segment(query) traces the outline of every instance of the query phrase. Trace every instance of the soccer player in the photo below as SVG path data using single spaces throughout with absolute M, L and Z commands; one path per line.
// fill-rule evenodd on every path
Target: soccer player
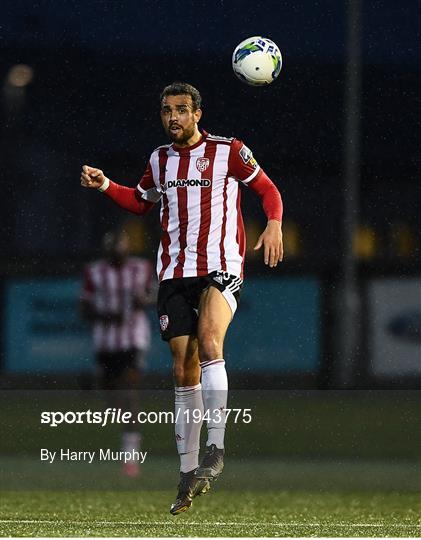
M 156 300 L 156 290 L 153 266 L 149 260 L 136 257 L 129 257 L 129 247 L 128 236 L 124 231 L 107 233 L 103 239 L 104 258 L 89 264 L 85 267 L 81 304 L 82 315 L 92 324 L 94 345 L 101 381 L 101 386 L 106 392 L 110 406 L 128 410 L 133 414 L 139 410 L 138 397 L 139 384 L 146 354 L 150 344 L 150 324 L 144 308 Z M 139 451 L 140 443 L 140 434 L 135 424 L 130 423 L 125 425 L 125 430 L 122 435 L 122 450 L 128 452 Z M 135 461 L 126 461 L 123 467 L 123 474 L 134 477 L 139 475 L 139 464 Z
M 239 184 L 246 186 L 260 197 L 268 222 L 255 247 L 264 249 L 264 263 L 274 269 L 283 256 L 281 224 L 282 220 L 282 201 L 279 191 L 259 166 L 249 149 L 240 140 L 211 135 L 197 127 L 202 115 L 200 92 L 187 83 L 173 83 L 165 88 L 160 96 L 161 120 L 171 144 L 161 146 L 153 151 L 146 169 L 136 188 L 125 187 L 107 178 L 102 170 L 85 165 L 82 169 L 81 185 L 98 189 L 122 207 L 137 214 L 144 214 L 161 200 L 160 214 L 162 233 L 157 259 L 157 272 L 160 283 L 158 295 L 158 313 L 162 338 L 170 344 L 175 382 L 176 443 L 180 459 L 180 480 L 177 497 L 170 510 L 173 515 L 189 509 L 196 495 L 206 492 L 223 469 L 225 418 L 228 385 L 223 350 L 225 334 L 236 310 L 242 285 L 245 248 L 245 232 L 241 213 Z M 201 423 L 190 421 L 194 410 L 206 411 L 209 418 L 207 422 L 208 436 L 205 453 L 199 465 L 199 442 Z

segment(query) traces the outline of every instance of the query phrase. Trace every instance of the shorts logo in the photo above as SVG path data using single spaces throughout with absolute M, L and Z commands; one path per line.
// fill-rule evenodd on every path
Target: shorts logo
M 199 172 L 203 172 L 209 167 L 210 163 L 210 162 L 209 158 L 201 157 L 196 159 L 196 167 Z
M 161 331 L 165 331 L 167 328 L 169 323 L 169 319 L 168 315 L 161 315 L 159 319 Z

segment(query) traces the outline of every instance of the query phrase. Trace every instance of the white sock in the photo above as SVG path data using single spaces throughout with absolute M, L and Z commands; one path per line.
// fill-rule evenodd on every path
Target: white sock
M 207 424 L 208 434 L 207 446 L 215 444 L 217 448 L 224 449 L 225 423 L 225 419 L 226 415 L 225 410 L 227 406 L 228 382 L 224 359 L 216 359 L 201 364 L 202 372 L 202 391 L 205 414 L 209 411 L 209 420 Z
M 198 467 L 199 452 L 200 444 L 200 434 L 202 423 L 203 411 L 202 388 L 200 383 L 194 386 L 175 387 L 175 430 L 177 450 L 180 457 L 180 472 L 188 472 Z
M 123 432 L 122 437 L 122 451 L 127 452 L 139 451 L 140 447 L 141 435 L 137 432 Z

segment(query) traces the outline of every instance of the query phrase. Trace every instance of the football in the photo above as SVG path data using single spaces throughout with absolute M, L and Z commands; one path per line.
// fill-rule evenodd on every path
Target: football
M 269 39 L 259 36 L 255 36 L 246 39 L 239 44 L 235 49 L 232 56 L 232 65 L 234 72 L 240 80 L 250 85 L 257 86 L 271 84 L 278 76 L 282 66 L 282 55 L 277 45 Z

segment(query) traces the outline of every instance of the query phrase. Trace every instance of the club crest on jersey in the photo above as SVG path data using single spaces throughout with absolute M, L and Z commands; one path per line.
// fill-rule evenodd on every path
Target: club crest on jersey
M 254 168 L 258 167 L 257 166 L 257 162 L 253 156 L 252 152 L 247 146 L 243 145 L 239 151 L 240 156 L 244 163 L 248 164 Z
M 196 161 L 196 167 L 199 172 L 203 172 L 209 167 L 210 163 L 210 162 L 209 158 L 202 157 L 198 157 Z
M 165 331 L 167 328 L 169 323 L 169 319 L 168 315 L 161 315 L 159 319 L 161 331 Z

